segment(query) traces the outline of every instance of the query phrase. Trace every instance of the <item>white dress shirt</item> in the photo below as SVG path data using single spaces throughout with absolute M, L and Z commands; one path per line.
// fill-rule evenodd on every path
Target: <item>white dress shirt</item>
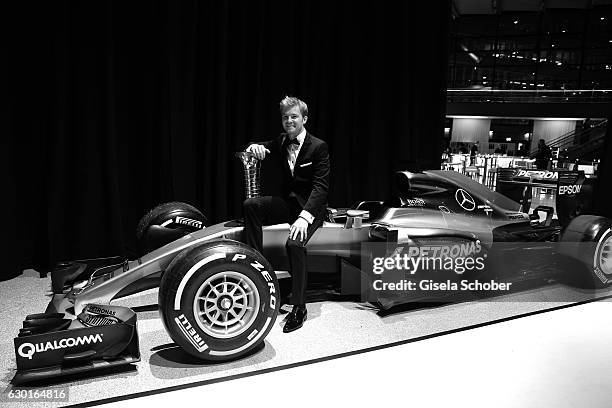
M 289 145 L 287 149 L 288 153 L 287 158 L 288 164 L 292 175 L 293 175 L 295 164 L 305 138 L 306 131 L 304 127 L 301 132 L 295 137 L 300 144 L 293 144 Z M 283 141 L 284 143 L 284 138 Z
M 288 154 L 287 157 L 288 164 L 292 175 L 293 176 L 295 165 L 300 151 L 304 141 L 307 129 L 303 128 L 296 138 L 299 143 L 298 145 L 292 144 L 287 147 Z M 302 210 L 299 216 L 304 219 L 311 225 L 314 220 L 314 216 L 307 211 L 306 210 Z

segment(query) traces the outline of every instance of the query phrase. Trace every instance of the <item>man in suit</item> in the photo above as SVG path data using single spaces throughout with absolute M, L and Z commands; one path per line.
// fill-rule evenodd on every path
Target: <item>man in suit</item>
M 285 132 L 273 140 L 249 145 L 246 151 L 253 153 L 259 160 L 264 160 L 267 155 L 275 155 L 280 158 L 283 179 L 281 196 L 269 196 L 246 199 L 243 205 L 245 224 L 245 242 L 262 253 L 262 226 L 287 222 L 291 225 L 286 247 L 292 278 L 292 294 L 289 302 L 293 307 L 282 330 L 287 333 L 299 329 L 307 317 L 305 302 L 305 295 L 307 280 L 306 245 L 316 229 L 322 225 L 327 211 L 330 165 L 327 144 L 306 131 L 304 127 L 308 119 L 308 109 L 306 103 L 294 97 L 287 96 L 280 102 L 281 122 Z

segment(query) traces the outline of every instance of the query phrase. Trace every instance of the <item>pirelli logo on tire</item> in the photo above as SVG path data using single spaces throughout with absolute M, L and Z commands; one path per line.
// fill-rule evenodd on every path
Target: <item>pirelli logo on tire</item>
M 198 229 L 202 229 L 204 224 L 200 221 L 184 217 L 178 216 L 176 216 L 174 222 L 177 224 L 185 225 L 193 227 Z
M 204 352 L 208 347 L 204 341 L 196 331 L 188 320 L 184 314 L 182 314 L 174 319 L 177 325 L 186 338 L 187 338 L 198 352 Z

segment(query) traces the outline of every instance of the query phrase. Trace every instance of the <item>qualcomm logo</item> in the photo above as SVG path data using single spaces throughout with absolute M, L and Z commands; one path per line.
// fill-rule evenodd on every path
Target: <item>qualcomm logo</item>
M 31 360 L 34 354 L 58 349 L 76 347 L 82 345 L 88 344 L 103 343 L 103 338 L 102 340 L 103 333 L 98 333 L 100 334 L 84 336 L 73 338 L 64 338 L 64 339 L 45 342 L 35 344 L 31 343 L 24 343 L 19 346 L 18 353 L 21 357 L 27 358 Z

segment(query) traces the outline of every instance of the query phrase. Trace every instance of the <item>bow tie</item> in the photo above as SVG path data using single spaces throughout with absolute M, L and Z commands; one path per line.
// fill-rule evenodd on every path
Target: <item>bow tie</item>
M 287 149 L 290 145 L 294 144 L 297 146 L 299 146 L 299 142 L 297 139 L 297 137 L 292 139 L 288 137 L 286 137 L 282 145 L 283 149 Z

